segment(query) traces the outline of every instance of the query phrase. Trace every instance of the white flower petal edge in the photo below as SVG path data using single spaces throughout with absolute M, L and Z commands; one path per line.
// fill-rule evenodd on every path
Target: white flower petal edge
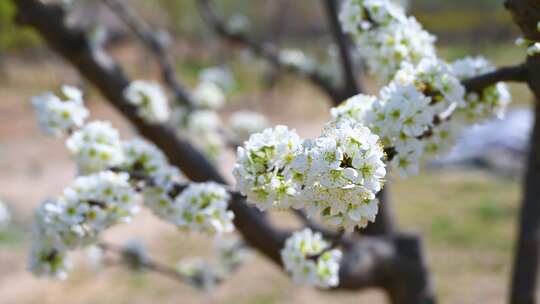
M 31 101 L 33 106 L 36 111 L 39 127 L 44 133 L 55 137 L 59 137 L 65 135 L 82 126 L 89 115 L 89 112 L 84 105 L 82 92 L 75 87 L 67 86 L 62 86 L 62 96 L 57 96 L 50 92 L 46 92 L 41 95 L 33 97 Z
M 295 232 L 286 240 L 285 246 L 281 251 L 281 257 L 286 271 L 291 274 L 295 283 L 300 284 L 304 284 L 315 287 L 324 288 L 336 287 L 339 283 L 339 273 L 340 261 L 342 257 L 342 251 L 335 249 L 328 250 L 329 244 L 323 240 L 320 233 L 313 233 L 310 229 L 306 229 Z
M 166 122 L 170 116 L 170 109 L 168 104 L 167 97 L 161 86 L 157 83 L 147 81 L 138 80 L 134 81 L 125 89 L 124 94 L 125 98 L 133 105 L 137 107 L 137 114 L 147 122 L 151 124 L 156 124 Z

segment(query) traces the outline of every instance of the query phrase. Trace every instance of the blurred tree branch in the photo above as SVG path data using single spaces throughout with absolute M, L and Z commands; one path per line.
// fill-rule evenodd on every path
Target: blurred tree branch
M 154 56 L 160 68 L 162 77 L 165 82 L 172 92 L 178 104 L 186 106 L 191 109 L 195 105 L 189 93 L 180 82 L 177 78 L 176 73 L 172 59 L 167 52 L 163 43 L 152 29 L 141 19 L 140 19 L 132 9 L 121 1 L 115 0 L 101 0 L 114 13 L 128 26 L 144 45 Z
M 67 26 L 64 22 L 65 12 L 60 5 L 46 4 L 38 0 L 13 0 L 18 8 L 17 23 L 31 26 L 42 36 L 49 46 L 69 62 L 108 99 L 110 103 L 130 121 L 142 135 L 162 149 L 173 165 L 178 166 L 187 177 L 196 182 L 211 181 L 226 184 L 225 179 L 203 155 L 188 142 L 177 135 L 171 127 L 163 125 L 150 125 L 136 115 L 136 108 L 127 101 L 123 95 L 124 89 L 128 86 L 130 81 L 119 66 L 102 50 L 92 48 L 84 32 Z M 359 289 L 367 287 L 381 287 L 391 292 L 394 303 L 418 303 L 420 298 L 431 297 L 431 291 L 425 288 L 424 279 L 415 281 L 407 278 L 413 277 L 426 278 L 420 244 L 417 236 L 397 235 L 387 238 L 364 237 L 356 242 L 350 250 L 345 251 L 340 270 L 340 284 L 337 289 Z M 247 205 L 244 197 L 238 194 L 233 194 L 230 206 L 235 215 L 234 224 L 247 242 L 277 264 L 281 265 L 280 251 L 289 233 L 275 227 L 257 210 Z M 397 287 L 411 284 L 411 282 L 418 282 L 417 290 Z M 411 265 L 423 265 L 416 268 Z
M 494 85 L 498 82 L 527 82 L 528 76 L 528 68 L 526 64 L 519 64 L 519 65 L 504 67 L 499 68 L 492 72 L 477 76 L 469 79 L 462 82 L 468 92 L 479 92 L 490 86 Z
M 360 79 L 362 75 L 361 71 L 355 71 L 353 62 L 351 56 L 348 39 L 343 30 L 339 21 L 338 14 L 339 9 L 338 6 L 338 2 L 334 0 L 322 0 L 325 8 L 326 13 L 334 40 L 339 50 L 341 67 L 343 75 L 344 82 L 342 90 L 348 97 L 364 92 L 365 90 Z M 339 101 L 340 102 L 345 101 L 345 98 Z
M 212 6 L 211 0 L 196 0 L 202 17 L 207 24 L 223 39 L 232 43 L 248 49 L 256 55 L 264 59 L 279 70 L 293 73 L 301 77 L 308 79 L 317 87 L 330 97 L 336 105 L 345 97 L 339 88 L 335 87 L 330 80 L 319 72 L 316 68 L 312 71 L 308 72 L 293 65 L 286 64 L 280 60 L 280 50 L 274 45 L 267 42 L 258 42 L 241 32 L 234 32 L 230 30 L 222 18 L 217 15 Z

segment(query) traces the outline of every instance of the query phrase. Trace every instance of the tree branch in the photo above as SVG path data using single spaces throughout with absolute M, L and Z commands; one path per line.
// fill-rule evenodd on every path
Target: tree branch
M 248 49 L 256 55 L 262 58 L 278 69 L 282 71 L 290 72 L 297 75 L 308 79 L 316 86 L 332 99 L 336 103 L 343 98 L 342 92 L 337 88 L 323 75 L 319 73 L 316 69 L 312 71 L 307 71 L 300 69 L 296 66 L 287 64 L 280 60 L 280 51 L 273 45 L 269 43 L 261 43 L 254 40 L 242 33 L 234 32 L 230 31 L 224 21 L 213 11 L 211 0 L 197 0 L 199 11 L 203 19 L 221 38 L 230 42 Z
M 52 4 L 46 4 L 38 0 L 12 0 L 18 9 L 17 19 L 18 23 L 28 25 L 34 28 L 48 44 L 52 48 L 69 62 L 108 99 L 110 103 L 134 125 L 139 133 L 160 148 L 168 158 L 170 163 L 180 168 L 187 177 L 196 182 L 211 181 L 226 184 L 226 180 L 204 156 L 201 152 L 176 134 L 172 128 L 164 125 L 149 125 L 137 115 L 136 108 L 127 101 L 122 92 L 131 83 L 120 67 L 103 51 L 91 48 L 84 32 L 69 27 L 63 22 L 65 14 L 61 6 Z M 358 289 L 366 287 L 378 287 L 390 289 L 395 282 L 402 282 L 415 269 L 408 269 L 414 259 L 398 244 L 411 238 L 397 235 L 391 238 L 380 238 L 364 237 L 353 245 L 352 249 L 344 251 L 343 263 L 340 269 L 340 284 L 337 289 Z M 247 205 L 244 197 L 237 193 L 233 193 L 230 206 L 235 215 L 234 224 L 250 246 L 257 249 L 275 263 L 281 265 L 280 251 L 283 247 L 285 239 L 289 236 L 289 232 L 276 228 L 257 210 Z M 410 300 L 402 303 L 415 303 Z
M 161 42 L 156 35 L 146 23 L 138 17 L 132 9 L 121 1 L 115 0 L 100 0 L 128 26 L 144 45 L 154 56 L 160 68 L 162 77 L 165 82 L 172 92 L 178 104 L 186 106 L 190 109 L 194 107 L 194 102 L 188 92 L 176 77 L 176 75 L 173 62 Z
M 355 74 L 354 67 L 350 54 L 349 44 L 347 38 L 342 29 L 338 16 L 337 0 L 322 0 L 324 5 L 331 30 L 332 35 L 339 50 L 344 83 L 343 91 L 347 93 L 347 98 L 365 91 L 361 82 L 357 78 Z M 338 104 L 346 99 L 335 101 Z
M 140 266 L 145 269 L 170 278 L 174 280 L 183 283 L 187 283 L 188 279 L 180 273 L 173 267 L 166 265 L 147 257 L 147 258 Z M 111 244 L 103 242 L 100 242 L 97 246 L 106 252 L 111 252 L 121 256 L 125 253 L 125 249 L 121 247 Z M 118 264 L 121 265 L 125 265 L 125 262 L 119 259 Z
M 528 70 L 526 64 L 520 64 L 520 65 L 505 67 L 500 68 L 492 72 L 481 75 L 465 80 L 462 82 L 467 92 L 479 92 L 490 86 L 494 85 L 498 82 L 510 81 L 515 82 L 527 82 L 528 76 Z

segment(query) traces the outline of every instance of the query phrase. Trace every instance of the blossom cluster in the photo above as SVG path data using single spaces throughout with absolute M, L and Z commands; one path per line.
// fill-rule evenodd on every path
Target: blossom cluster
M 121 140 L 118 131 L 112 127 L 111 123 L 106 121 L 94 121 L 85 125 L 80 129 L 76 131 L 67 139 L 66 144 L 69 151 L 74 158 L 77 164 L 79 174 L 87 174 L 97 172 L 120 165 L 124 161 L 124 157 Z
M 413 17 L 407 17 L 403 9 L 396 3 L 389 0 L 348 0 L 343 3 L 340 18 L 341 24 L 346 32 L 350 33 L 361 46 L 362 56 L 371 72 L 389 80 L 389 84 L 382 89 L 377 97 L 361 95 L 351 98 L 331 112 L 334 120 L 352 119 L 368 126 L 380 137 L 385 147 L 392 147 L 392 165 L 397 168 L 402 175 L 415 174 L 419 169 L 420 159 L 424 153 L 439 153 L 449 147 L 459 128 L 458 122 L 464 118 L 467 122 L 476 122 L 494 114 L 500 118 L 510 100 L 508 89 L 502 82 L 478 92 L 466 93 L 461 81 L 493 70 L 493 66 L 483 58 L 466 58 L 449 64 L 436 57 L 433 45 L 435 39 L 422 29 Z M 453 121 L 449 121 L 449 116 L 454 116 Z
M 304 73 L 310 73 L 316 68 L 316 64 L 314 60 L 306 55 L 305 53 L 300 50 L 296 49 L 285 49 L 280 51 L 278 59 L 284 66 L 290 67 L 298 70 Z
M 212 265 L 201 258 L 197 257 L 195 258 L 191 258 L 183 259 L 178 263 L 177 268 L 177 272 L 183 276 L 188 284 L 194 287 L 203 291 L 211 291 L 215 289 L 222 277 Z
M 256 112 L 246 111 L 239 111 L 232 114 L 229 119 L 228 123 L 231 133 L 232 139 L 233 137 L 235 141 L 242 142 L 248 139 L 252 134 L 260 132 L 265 129 L 269 125 L 268 121 L 265 116 Z
M 130 83 L 128 87 L 124 91 L 124 96 L 132 105 L 136 106 L 138 115 L 147 122 L 151 124 L 156 124 L 166 122 L 170 116 L 170 109 L 168 104 L 167 97 L 165 93 L 159 84 L 153 82 L 137 80 Z
M 378 137 L 366 127 L 348 120 L 343 120 L 326 126 L 321 136 L 313 140 L 303 140 L 293 131 L 284 126 L 280 126 L 252 135 L 243 147 L 238 148 L 237 161 L 233 173 L 236 177 L 238 189 L 248 198 L 248 202 L 252 203 L 262 210 L 273 208 L 306 208 L 312 216 L 319 216 L 326 222 L 349 229 L 356 227 L 363 227 L 370 221 L 374 221 L 378 209 L 375 194 L 381 190 L 386 172 L 384 161 L 384 153 Z
M 215 161 L 219 160 L 226 143 L 221 130 L 222 124 L 220 117 L 216 111 L 220 109 L 225 105 L 226 99 L 226 91 L 230 91 L 234 86 L 234 79 L 227 69 L 219 67 L 203 69 L 199 74 L 199 83 L 194 89 L 192 95 L 194 104 L 193 108 L 179 107 L 175 108 L 175 121 L 181 131 L 186 133 L 189 138 L 203 150 L 210 159 Z
M 232 212 L 227 210 L 230 197 L 227 191 L 221 186 L 211 182 L 205 183 L 191 183 L 175 200 L 175 204 L 177 208 L 178 215 L 178 220 L 176 224 L 181 228 L 193 231 L 206 232 L 211 234 L 216 233 L 231 232 L 233 229 L 232 221 L 235 215 Z
M 399 4 L 389 0 L 345 0 L 342 5 L 339 18 L 345 32 L 349 33 L 361 50 L 361 56 L 365 61 L 370 72 L 385 80 L 390 80 L 400 68 L 403 61 L 417 64 L 422 59 L 428 57 L 435 57 L 435 50 L 434 45 L 435 37 L 426 32 L 414 17 L 408 17 L 403 8 Z
M 341 105 L 331 111 L 334 120 L 339 121 L 347 119 L 363 123 L 370 127 L 374 133 L 380 136 L 384 146 L 395 148 L 395 154 L 392 160 L 392 165 L 399 170 L 402 175 L 413 174 L 418 171 L 420 159 L 424 152 L 440 152 L 450 136 L 445 119 L 456 108 L 464 107 L 464 89 L 460 82 L 454 75 L 450 67 L 442 61 L 431 58 L 424 58 L 417 66 L 406 63 L 402 64 L 402 69 L 397 72 L 394 79 L 386 86 L 382 88 L 378 96 L 357 95 L 346 101 Z M 423 136 L 430 133 L 428 145 Z
M 500 82 L 487 88 L 480 92 L 471 92 L 466 95 L 467 104 L 462 111 L 465 117 L 468 121 L 474 121 L 492 116 L 493 114 L 499 118 L 502 118 L 511 99 L 507 84 Z M 494 71 L 495 67 L 485 58 L 479 56 L 477 57 L 466 57 L 462 59 L 454 61 L 451 65 L 452 70 L 455 76 L 461 80 L 463 80 Z
M 295 232 L 286 240 L 284 248 L 281 251 L 281 257 L 285 268 L 292 276 L 294 281 L 299 284 L 306 284 L 322 288 L 336 287 L 339 283 L 339 264 L 343 253 L 337 249 L 329 249 L 329 245 L 322 237 L 320 233 L 315 233 L 306 228 L 304 230 Z
M 36 213 L 33 231 L 33 243 L 29 260 L 30 270 L 39 276 L 50 275 L 62 278 L 66 276 L 66 252 L 95 242 L 100 233 L 109 227 L 122 222 L 129 222 L 133 215 L 137 213 L 139 209 L 135 191 L 129 181 L 129 175 L 125 173 L 117 173 L 109 171 L 103 171 L 89 175 L 77 177 L 72 186 L 65 189 L 62 195 L 55 199 L 45 200 Z
M 43 94 L 32 98 L 32 104 L 36 111 L 39 126 L 46 134 L 58 137 L 65 135 L 82 126 L 89 113 L 84 105 L 82 92 L 76 88 L 69 86 L 63 86 L 61 97 L 49 92 Z
M 140 139 L 122 141 L 118 132 L 109 122 L 95 121 L 81 126 L 78 130 L 70 127 L 66 145 L 76 162 L 79 175 L 71 186 L 65 189 L 62 195 L 54 199 L 46 200 L 36 212 L 33 237 L 34 240 L 29 259 L 30 269 L 38 276 L 47 275 L 65 278 L 70 267 L 67 252 L 96 242 L 101 232 L 117 223 L 129 221 L 139 208 L 140 192 L 144 200 L 144 204 L 159 217 L 183 229 L 216 234 L 233 231 L 233 213 L 227 210 L 229 195 L 224 187 L 213 183 L 195 184 L 186 187 L 179 183 L 181 179 L 178 169 L 170 165 L 162 151 L 152 144 Z M 67 93 L 74 95 L 75 88 Z
M 248 250 L 240 239 L 217 239 L 215 245 L 217 253 L 217 258 L 215 263 L 211 263 L 201 258 L 185 258 L 180 261 L 177 266 L 177 270 L 185 279 L 187 283 L 196 288 L 203 291 L 212 291 L 219 283 L 227 278 L 231 274 L 246 260 L 249 255 L 249 248 Z
M 300 185 L 301 192 L 300 198 L 311 216 L 320 216 L 324 221 L 349 230 L 355 227 L 365 227 L 369 221 L 373 222 L 378 211 L 378 202 L 374 196 L 381 190 L 386 172 L 383 150 L 378 136 L 372 133 L 368 127 L 346 120 L 335 123 L 331 123 L 326 126 L 321 136 L 313 141 L 305 141 L 303 152 L 296 157 L 291 165 L 291 175 L 293 180 Z
M 295 205 L 300 190 L 297 184 L 289 177 L 290 167 L 291 163 L 302 150 L 302 141 L 298 134 L 293 130 L 289 130 L 286 126 L 279 125 L 272 129 L 268 128 L 261 132 L 253 134 L 244 144 L 244 146 L 237 149 L 237 162 L 234 168 L 233 173 L 237 181 L 237 187 L 247 198 L 248 202 L 252 203 L 262 210 L 273 208 L 284 209 Z

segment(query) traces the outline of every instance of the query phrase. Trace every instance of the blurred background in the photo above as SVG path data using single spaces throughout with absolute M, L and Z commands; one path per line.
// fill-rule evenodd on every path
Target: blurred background
M 46 90 L 55 90 L 60 84 L 86 85 L 75 71 L 52 52 L 34 33 L 13 24 L 14 7 L 11 1 L 0 1 L 0 198 L 10 209 L 13 219 L 11 224 L 0 232 L 0 303 L 148 303 L 153 300 L 165 303 L 384 303 L 384 296 L 377 291 L 325 293 L 294 286 L 289 278 L 268 261 L 256 254 L 226 282 L 211 293 L 197 292 L 188 286 L 151 274 L 133 274 L 121 268 L 106 269 L 98 272 L 82 263 L 66 282 L 38 280 L 26 271 L 26 260 L 33 209 L 46 197 L 55 196 L 74 178 L 75 168 L 64 148 L 64 142 L 41 136 L 28 98 Z M 531 122 L 529 108 L 531 97 L 525 86 L 512 85 L 513 101 L 505 123 L 495 121 L 466 131 L 450 155 L 430 162 L 419 176 L 402 179 L 393 177 L 390 186 L 400 228 L 422 232 L 441 303 L 503 303 L 508 285 L 520 187 L 520 179 L 527 135 Z M 204 25 L 192 0 L 129 0 L 129 4 L 154 28 L 169 32 L 170 51 L 174 57 L 179 78 L 189 86 L 195 85 L 200 70 L 208 66 L 225 65 L 234 73 L 236 84 L 227 104 L 227 110 L 248 109 L 264 112 L 273 124 L 282 123 L 295 128 L 304 136 L 316 136 L 329 116 L 327 98 L 309 84 L 292 76 L 277 74 L 264 64 L 249 57 L 246 52 L 223 43 Z M 483 55 L 498 65 L 514 64 L 523 60 L 525 51 L 513 45 L 517 32 L 499 0 L 410 0 L 410 11 L 426 29 L 438 37 L 438 50 L 442 58 L 452 60 L 468 55 Z M 218 11 L 224 16 L 245 15 L 249 21 L 250 35 L 260 41 L 270 41 L 284 48 L 299 48 L 322 61 L 326 60 L 330 41 L 325 16 L 317 0 L 285 0 L 265 1 L 227 0 L 218 2 Z M 83 1 L 74 8 L 69 20 L 92 31 L 99 24 L 109 29 L 108 49 L 134 79 L 160 79 L 154 60 L 113 15 L 96 1 Z M 210 256 L 211 239 L 181 233 L 144 212 L 133 223 L 113 228 L 105 237 L 112 242 L 122 242 L 129 238 L 141 239 L 157 259 L 172 264 L 182 257 L 195 255 Z M 134 136 L 130 127 L 91 87 L 87 87 L 89 94 L 87 102 L 94 119 L 109 119 L 120 129 L 124 138 Z M 286 226 L 294 220 L 281 212 L 275 218 Z M 380 82 L 367 78 L 369 92 L 377 92 Z M 230 172 L 233 157 L 223 168 L 224 172 Z

